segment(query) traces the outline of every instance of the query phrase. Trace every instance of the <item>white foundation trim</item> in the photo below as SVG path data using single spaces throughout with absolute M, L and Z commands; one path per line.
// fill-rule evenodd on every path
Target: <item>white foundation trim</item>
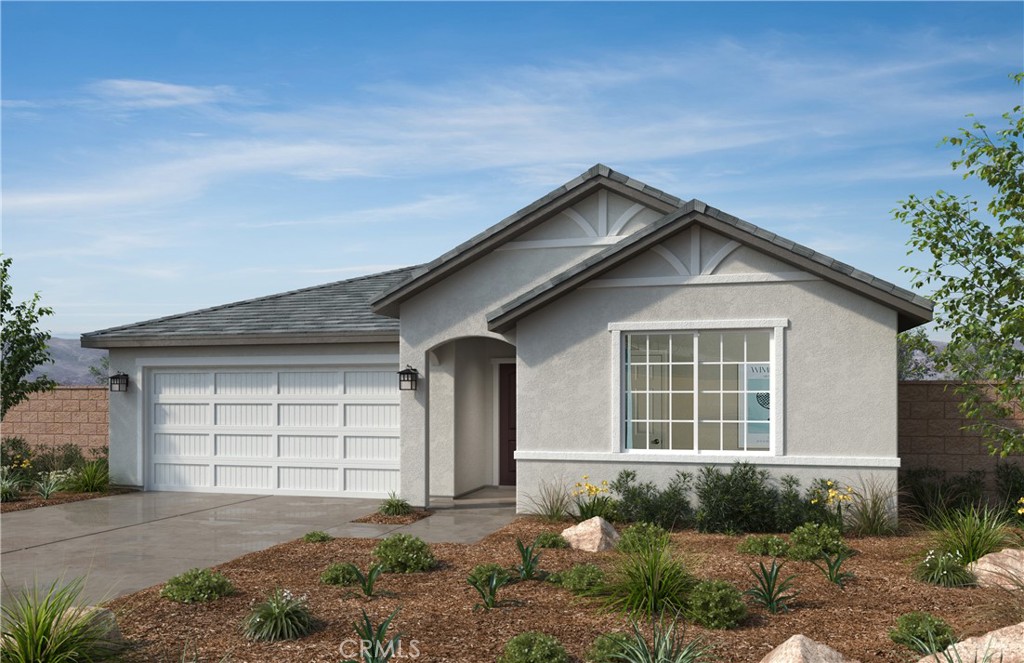
M 686 465 L 700 466 L 711 464 L 732 464 L 738 461 L 748 461 L 756 465 L 787 466 L 889 468 L 900 468 L 900 458 L 880 457 L 825 456 L 777 456 L 764 453 L 748 452 L 732 454 L 708 454 L 676 453 L 669 451 L 583 452 L 561 451 L 536 451 L 516 450 L 515 457 L 517 461 L 530 462 L 549 462 L 553 461 L 627 464 L 632 463 Z

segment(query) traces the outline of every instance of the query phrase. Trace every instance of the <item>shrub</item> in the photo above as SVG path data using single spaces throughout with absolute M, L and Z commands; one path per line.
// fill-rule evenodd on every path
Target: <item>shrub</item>
M 483 579 L 487 578 L 493 573 L 497 574 L 499 578 L 503 578 L 506 582 L 512 579 L 512 575 L 509 570 L 497 563 L 486 563 L 475 566 L 469 574 L 467 579 L 471 585 Z
M 742 593 L 732 584 L 725 581 L 712 580 L 698 583 L 690 593 L 687 602 L 687 614 L 690 619 L 704 627 L 712 629 L 727 629 L 737 627 L 747 616 L 747 609 L 742 597 Z
M 818 560 L 823 553 L 834 554 L 850 551 L 848 547 L 843 541 L 838 528 L 832 525 L 812 523 L 806 523 L 794 530 L 790 537 L 788 556 L 793 559 L 805 561 Z
M 808 499 L 801 497 L 799 490 L 800 484 L 798 480 L 790 474 L 780 478 L 781 487 L 777 510 L 775 516 L 775 530 L 780 531 L 790 531 L 801 524 L 810 520 L 814 520 L 815 509 L 812 509 Z
M 569 657 L 561 643 L 555 637 L 535 631 L 528 631 L 515 636 L 507 642 L 502 655 L 498 659 L 498 663 L 568 663 Z
M 903 492 L 908 496 L 908 508 L 921 519 L 927 521 L 941 511 L 955 510 L 966 506 L 980 504 L 983 499 L 983 487 L 984 471 L 975 470 L 962 475 L 947 477 L 945 471 L 935 468 L 924 467 L 907 470 L 902 476 Z
M 911 612 L 900 616 L 897 620 L 897 624 L 895 628 L 889 631 L 889 637 L 893 642 L 907 647 L 918 653 L 926 655 L 943 650 L 957 641 L 950 625 L 942 619 L 925 612 Z
M 895 534 L 898 530 L 895 511 L 896 497 L 894 485 L 875 479 L 870 479 L 862 482 L 860 489 L 854 492 L 846 511 L 845 531 L 854 536 L 886 536 Z
M 17 473 L 6 466 L 0 467 L 0 502 L 10 502 L 20 499 L 21 491 L 23 484 L 23 478 Z
M 90 612 L 75 609 L 83 588 L 83 579 L 77 578 L 62 587 L 59 580 L 53 582 L 42 595 L 37 587 L 5 597 L 0 610 L 3 624 L 2 643 L 3 661 L 41 662 L 46 661 L 100 661 L 112 658 L 119 653 L 120 645 L 106 639 L 110 625 Z
M 319 543 L 328 542 L 334 539 L 334 537 L 324 531 L 318 530 L 307 532 L 302 538 L 302 540 L 307 543 Z
M 566 571 L 558 575 L 558 584 L 577 594 L 585 594 L 594 591 L 603 584 L 605 575 L 602 569 L 592 564 L 576 564 Z
M 785 557 L 788 553 L 789 545 L 785 540 L 778 536 L 774 535 L 752 535 L 744 538 L 737 546 L 737 551 L 742 554 L 746 554 L 779 557 Z
M 32 456 L 32 449 L 24 438 L 13 436 L 0 439 L 0 465 L 11 474 L 23 482 L 30 479 L 33 471 Z
M 627 644 L 631 640 L 630 635 L 622 632 L 614 632 L 599 635 L 594 641 L 587 654 L 585 660 L 589 663 L 617 663 L 622 661 Z
M 635 620 L 631 622 L 631 634 L 623 641 L 621 651 L 614 660 L 630 663 L 696 663 L 711 659 L 711 650 L 704 645 L 702 641 L 696 640 L 684 644 L 682 635 L 676 635 L 676 621 L 663 615 L 656 620 L 651 620 L 652 641 L 648 643 Z
M 763 562 L 758 562 L 758 569 L 750 569 L 757 582 L 757 586 L 744 592 L 745 595 L 751 596 L 755 603 L 761 605 L 772 614 L 789 611 L 789 601 L 795 598 L 799 592 L 788 593 L 796 576 L 792 575 L 780 579 L 780 573 L 783 566 L 773 559 L 770 567 L 766 567 Z
M 1024 495 L 1024 466 L 1006 462 L 999 462 L 995 469 L 997 491 L 1001 505 L 1005 505 L 1011 516 L 1016 517 L 1019 522 L 1024 522 L 1024 514 L 1019 514 L 1017 510 L 1022 505 L 1018 502 Z
M 691 476 L 680 471 L 674 476 L 663 490 L 659 490 L 652 482 L 636 483 L 636 472 L 624 469 L 609 486 L 610 490 L 617 495 L 617 517 L 625 522 L 645 522 L 657 525 L 667 530 L 679 529 L 691 526 L 694 521 L 694 512 L 689 500 Z
M 723 532 L 730 533 L 753 532 L 769 532 L 774 529 L 779 499 L 779 491 L 770 484 L 768 472 L 745 462 L 736 462 L 727 474 L 714 467 L 706 466 L 702 468 L 696 483 L 696 491 L 701 503 L 696 515 L 697 529 L 703 532 Z
M 663 528 L 655 524 L 644 522 L 639 522 L 627 528 L 623 533 L 617 545 L 618 550 L 625 553 L 639 552 L 644 549 L 653 547 L 660 548 L 668 547 L 670 540 L 669 533 Z
M 168 580 L 160 592 L 161 597 L 180 603 L 187 603 L 208 602 L 233 593 L 234 589 L 227 577 L 220 573 L 207 569 L 193 568 Z
M 681 612 L 685 607 L 687 595 L 696 582 L 682 561 L 676 557 L 666 548 L 648 548 L 624 556 L 609 580 L 599 590 L 606 608 L 624 613 L 631 616 L 652 616 L 667 612 Z
M 32 455 L 32 463 L 34 471 L 41 473 L 70 470 L 79 468 L 85 464 L 85 459 L 79 447 L 72 443 L 66 443 L 61 445 L 43 446 L 36 447 Z
M 320 578 L 321 583 L 333 585 L 339 585 L 346 586 L 358 584 L 358 578 L 355 565 L 348 563 L 332 563 L 321 573 Z
M 381 564 L 384 571 L 390 573 L 408 573 L 429 571 L 436 565 L 436 561 L 428 544 L 418 537 L 400 533 L 391 535 L 380 542 L 373 550 L 373 554 Z
M 534 545 L 540 548 L 555 549 L 561 549 L 568 548 L 569 544 L 563 536 L 556 532 L 545 531 L 540 533 L 535 540 Z
M 412 508 L 408 501 L 398 497 L 394 491 L 390 491 L 387 499 L 385 499 L 377 511 L 382 515 L 387 516 L 404 516 L 412 513 Z
M 76 492 L 106 492 L 109 488 L 109 465 L 106 459 L 101 458 L 86 462 L 79 468 L 75 472 L 67 484 L 67 488 Z
M 959 554 L 963 564 L 970 564 L 986 554 L 997 551 L 1010 544 L 1012 540 L 1010 527 L 1012 523 L 1010 516 L 1002 511 L 985 506 L 981 507 L 971 505 L 957 510 L 941 510 L 927 523 L 933 532 L 937 546 L 941 551 Z
M 932 584 L 948 587 L 964 587 L 974 585 L 975 577 L 964 565 L 961 557 L 958 553 L 948 552 L 933 549 L 928 551 L 923 560 L 918 564 L 913 573 L 915 579 Z
M 529 497 L 527 501 L 530 503 L 529 513 L 539 517 L 547 522 L 559 522 L 571 519 L 572 509 L 572 498 L 568 490 L 560 482 L 545 482 L 540 484 L 537 495 Z
M 246 637 L 251 640 L 272 642 L 282 640 L 296 639 L 306 635 L 313 630 L 315 623 L 307 605 L 306 596 L 296 597 L 288 590 L 275 589 L 265 601 L 254 605 L 243 622 L 243 629 Z

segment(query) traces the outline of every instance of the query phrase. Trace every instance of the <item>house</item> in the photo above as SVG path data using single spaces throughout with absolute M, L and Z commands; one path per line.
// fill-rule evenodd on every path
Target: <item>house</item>
M 611 478 L 625 467 L 658 482 L 677 471 L 744 460 L 807 482 L 816 477 L 895 480 L 897 468 L 896 334 L 931 320 L 930 301 L 695 200 L 684 201 L 599 165 L 427 264 L 84 334 L 81 345 L 109 349 L 111 369 L 129 375 L 128 391 L 111 395 L 110 455 L 113 480 L 156 490 L 379 497 L 394 489 L 417 506 L 449 499 L 487 485 L 516 485 L 521 508 L 544 482 Z M 397 371 L 407 367 L 417 373 L 416 389 L 399 390 Z

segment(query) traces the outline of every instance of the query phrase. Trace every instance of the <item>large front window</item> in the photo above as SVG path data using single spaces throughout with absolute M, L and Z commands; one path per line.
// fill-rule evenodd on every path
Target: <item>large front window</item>
M 669 333 L 648 333 L 632 332 L 624 334 L 625 366 L 626 449 L 714 452 L 731 451 L 768 451 L 770 447 L 771 387 L 771 349 L 772 331 L 763 329 L 730 331 L 705 330 Z

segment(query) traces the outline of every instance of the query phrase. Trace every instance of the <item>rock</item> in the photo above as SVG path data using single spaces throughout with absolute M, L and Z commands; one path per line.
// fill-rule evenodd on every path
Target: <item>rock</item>
M 109 644 L 112 649 L 118 649 L 124 645 L 125 641 L 119 629 L 115 615 L 111 610 L 95 606 L 87 606 L 79 608 L 70 608 L 64 612 L 65 618 L 70 619 L 84 618 L 94 625 L 98 625 L 98 634 L 101 640 Z
M 1006 549 L 1001 551 L 985 555 L 968 567 L 975 575 L 979 586 L 984 587 L 1000 587 L 1013 590 L 1024 590 L 1024 549 Z
M 563 530 L 561 534 L 569 544 L 570 548 L 590 552 L 599 552 L 613 549 L 620 537 L 612 525 L 599 516 L 595 517 Z
M 944 653 L 938 655 L 938 660 L 962 661 L 966 663 L 989 661 L 996 663 L 1024 663 L 1024 622 L 999 629 L 982 636 L 966 639 L 959 643 L 950 646 Z M 934 663 L 937 655 L 930 655 L 920 659 L 917 663 Z
M 803 635 L 795 635 L 774 649 L 759 662 L 761 663 L 858 663 L 831 648 L 815 641 Z

